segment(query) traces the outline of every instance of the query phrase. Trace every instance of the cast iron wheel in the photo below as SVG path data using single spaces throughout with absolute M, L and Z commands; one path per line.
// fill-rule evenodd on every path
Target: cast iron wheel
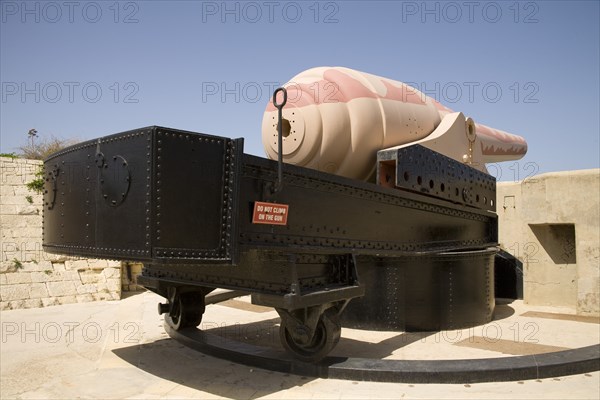
M 176 331 L 186 328 L 198 326 L 201 322 L 203 314 L 205 310 L 204 295 L 196 293 L 188 293 L 178 294 L 176 293 L 170 296 L 169 301 L 171 308 L 169 312 L 165 314 L 165 321 Z
M 325 311 L 319 320 L 312 340 L 308 343 L 297 343 L 289 332 L 289 328 L 283 318 L 281 323 L 279 332 L 281 342 L 285 349 L 297 358 L 302 361 L 314 363 L 319 361 L 325 357 L 338 343 L 341 335 L 341 325 L 339 317 L 333 308 Z

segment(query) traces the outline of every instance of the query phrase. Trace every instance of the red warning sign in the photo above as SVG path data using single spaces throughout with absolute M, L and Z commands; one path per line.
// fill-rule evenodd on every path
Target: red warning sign
M 255 202 L 254 205 L 253 218 L 252 222 L 256 224 L 287 225 L 289 205 L 280 204 L 263 202 Z

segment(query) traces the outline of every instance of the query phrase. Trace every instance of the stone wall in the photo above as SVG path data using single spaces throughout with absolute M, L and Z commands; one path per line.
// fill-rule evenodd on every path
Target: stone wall
M 121 270 L 121 282 L 123 291 L 142 291 L 146 289 L 144 287 L 137 284 L 137 276 L 141 274 L 143 266 L 143 263 L 133 262 L 123 262 Z
M 523 265 L 523 289 L 524 301 L 530 304 L 565 307 L 578 314 L 599 316 L 600 310 L 600 169 L 541 174 L 520 182 L 500 182 L 497 187 L 497 204 L 499 220 L 499 241 L 503 249 L 519 259 Z
M 121 262 L 112 261 L 72 258 L 54 255 L 44 252 L 42 246 L 42 195 L 29 190 L 25 184 L 35 179 L 35 174 L 41 167 L 41 161 L 0 157 L 0 236 L 1 240 L 0 269 L 0 309 L 26 308 L 87 301 L 121 299 Z

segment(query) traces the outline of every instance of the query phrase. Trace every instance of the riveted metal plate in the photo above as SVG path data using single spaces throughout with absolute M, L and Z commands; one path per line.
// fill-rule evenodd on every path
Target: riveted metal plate
M 330 253 L 356 252 L 363 254 L 379 254 L 396 255 L 414 252 L 436 252 L 460 248 L 482 248 L 497 244 L 496 215 L 487 211 L 426 196 L 348 179 L 286 164 L 283 169 L 284 187 L 281 192 L 273 195 L 267 190 L 277 178 L 276 162 L 245 155 L 240 197 L 239 219 L 240 223 L 240 245 L 245 248 L 264 247 L 294 249 L 310 249 L 318 253 L 326 249 Z M 287 226 L 275 226 L 252 224 L 253 206 L 257 201 L 266 201 L 290 205 Z
M 243 141 L 176 130 L 161 127 L 156 129 L 154 166 L 156 170 L 153 214 L 156 220 L 153 236 L 155 258 L 160 262 L 189 262 L 195 259 L 209 261 L 234 263 L 237 257 L 236 244 L 234 240 L 237 224 L 232 215 L 237 203 L 237 171 L 243 145 Z
M 100 192 L 102 197 L 106 203 L 113 207 L 118 206 L 125 201 L 130 187 L 131 177 L 128 163 L 124 156 L 118 155 L 114 155 L 109 161 L 105 161 L 99 169 L 100 173 Z
M 53 155 L 45 161 L 44 246 L 48 252 L 116 259 L 180 262 L 199 260 L 214 262 L 235 263 L 237 246 L 232 239 L 237 226 L 232 214 L 236 204 L 238 160 L 241 156 L 243 141 L 153 126 L 109 136 L 72 146 Z
M 65 254 L 108 258 L 145 259 L 151 257 L 151 244 L 146 237 L 150 232 L 149 208 L 150 204 L 151 151 L 152 128 L 142 128 L 75 145 L 54 154 L 45 161 L 46 176 L 44 202 L 44 246 L 47 251 Z
M 407 146 L 409 147 L 378 151 L 378 166 L 377 176 L 379 185 L 415 192 L 488 211 L 496 211 L 496 182 L 495 178 L 471 167 L 420 145 Z

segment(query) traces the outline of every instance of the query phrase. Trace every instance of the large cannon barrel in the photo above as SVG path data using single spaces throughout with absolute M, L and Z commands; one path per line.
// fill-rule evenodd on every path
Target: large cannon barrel
M 288 100 L 283 112 L 283 158 L 285 162 L 355 179 L 367 180 L 374 172 L 377 151 L 391 147 L 411 143 L 428 137 L 452 111 L 434 99 L 401 82 L 342 67 L 318 67 L 301 72 L 284 85 L 288 92 Z M 526 152 L 528 146 L 522 137 L 474 123 L 476 140 L 474 150 L 479 162 L 484 163 L 520 159 Z M 277 110 L 270 102 L 264 113 L 262 127 L 262 138 L 267 157 L 277 160 L 278 148 L 277 123 Z
M 326 356 L 340 339 L 342 323 L 358 328 L 393 330 L 426 330 L 457 329 L 491 321 L 494 308 L 493 272 L 497 241 L 497 222 L 494 178 L 485 173 L 479 162 L 497 157 L 520 157 L 527 147 L 522 138 L 481 126 L 403 84 L 342 68 L 317 68 L 298 75 L 281 93 L 286 100 L 269 107 L 264 117 L 263 137 L 269 157 L 276 158 L 279 145 L 285 164 L 243 153 L 243 139 L 233 139 L 157 126 L 151 126 L 98 138 L 63 149 L 44 160 L 44 249 L 52 253 L 143 262 L 145 266 L 137 282 L 167 299 L 157 307 L 171 331 L 199 326 L 206 306 L 205 296 L 217 287 L 252 293 L 252 303 L 275 308 L 281 319 L 279 334 L 283 347 L 302 361 L 315 362 Z M 377 185 L 356 180 L 367 179 L 377 168 Z

